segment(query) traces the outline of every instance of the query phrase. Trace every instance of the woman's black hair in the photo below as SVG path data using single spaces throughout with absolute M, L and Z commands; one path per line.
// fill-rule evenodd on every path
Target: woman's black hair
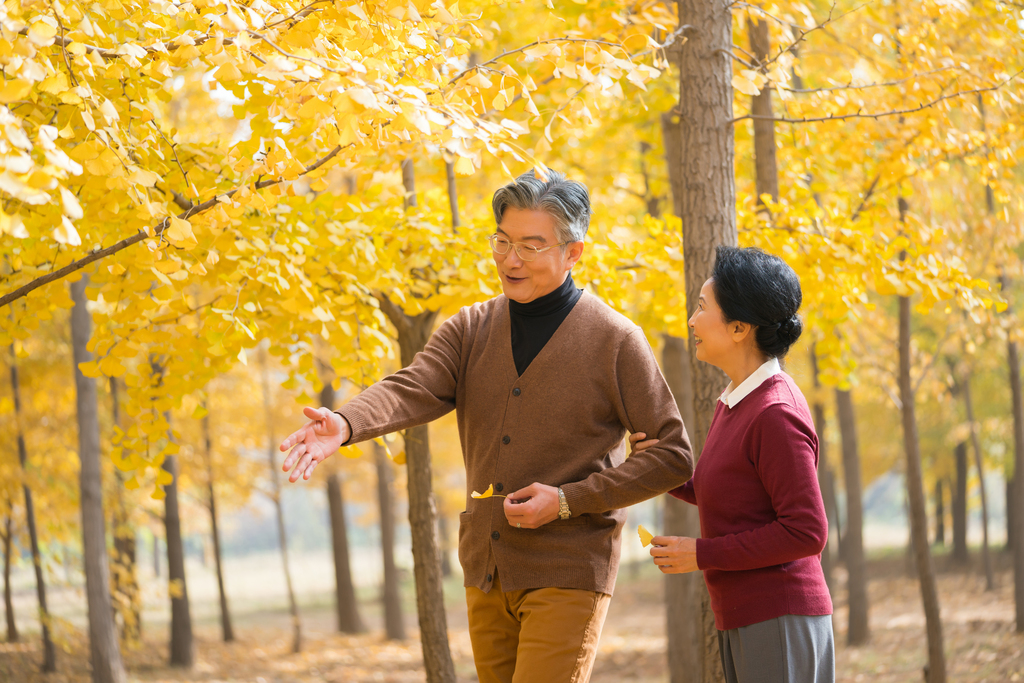
M 793 269 L 780 258 L 756 248 L 742 248 L 718 246 L 712 276 L 712 285 L 716 299 L 726 322 L 740 321 L 756 326 L 755 338 L 759 349 L 768 357 L 783 357 L 802 332 L 802 322 L 797 313 L 802 301 L 802 294 L 799 279 Z

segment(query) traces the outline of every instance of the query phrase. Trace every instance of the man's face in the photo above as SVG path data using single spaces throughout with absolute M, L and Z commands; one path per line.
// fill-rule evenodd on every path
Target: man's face
M 537 255 L 534 261 L 524 261 L 513 247 L 505 254 L 492 253 L 502 285 L 504 294 L 511 300 L 526 304 L 553 291 L 564 282 L 568 272 L 579 259 L 583 250 L 583 242 L 571 242 L 563 247 L 553 247 Z M 508 208 L 504 213 L 496 234 L 512 243 L 523 243 L 541 249 L 558 244 L 555 219 L 545 211 Z

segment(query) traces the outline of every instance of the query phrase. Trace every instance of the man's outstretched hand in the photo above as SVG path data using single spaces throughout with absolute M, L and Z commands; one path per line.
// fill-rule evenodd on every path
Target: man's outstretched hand
M 303 412 L 311 421 L 285 439 L 279 447 L 282 452 L 291 449 L 284 461 L 282 469 L 286 471 L 292 470 L 288 480 L 294 483 L 301 475 L 305 481 L 310 478 L 315 466 L 337 451 L 350 437 L 350 427 L 344 418 L 324 407 L 317 409 L 306 407 Z

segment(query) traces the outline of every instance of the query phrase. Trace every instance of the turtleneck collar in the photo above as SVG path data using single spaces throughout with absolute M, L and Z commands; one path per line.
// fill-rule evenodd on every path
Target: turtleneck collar
M 553 291 L 532 301 L 523 304 L 509 299 L 509 309 L 513 316 L 540 317 L 553 314 L 567 306 L 572 306 L 578 298 L 579 292 L 570 273 L 559 287 Z

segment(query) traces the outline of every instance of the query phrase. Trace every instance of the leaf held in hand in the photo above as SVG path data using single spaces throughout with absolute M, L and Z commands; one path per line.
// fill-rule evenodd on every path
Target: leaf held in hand
M 494 495 L 493 484 L 491 484 L 483 493 L 479 493 L 475 491 L 471 492 L 471 497 L 478 499 L 489 498 Z
M 641 525 L 638 525 L 638 533 L 643 546 L 646 547 L 652 543 L 654 536 Z

